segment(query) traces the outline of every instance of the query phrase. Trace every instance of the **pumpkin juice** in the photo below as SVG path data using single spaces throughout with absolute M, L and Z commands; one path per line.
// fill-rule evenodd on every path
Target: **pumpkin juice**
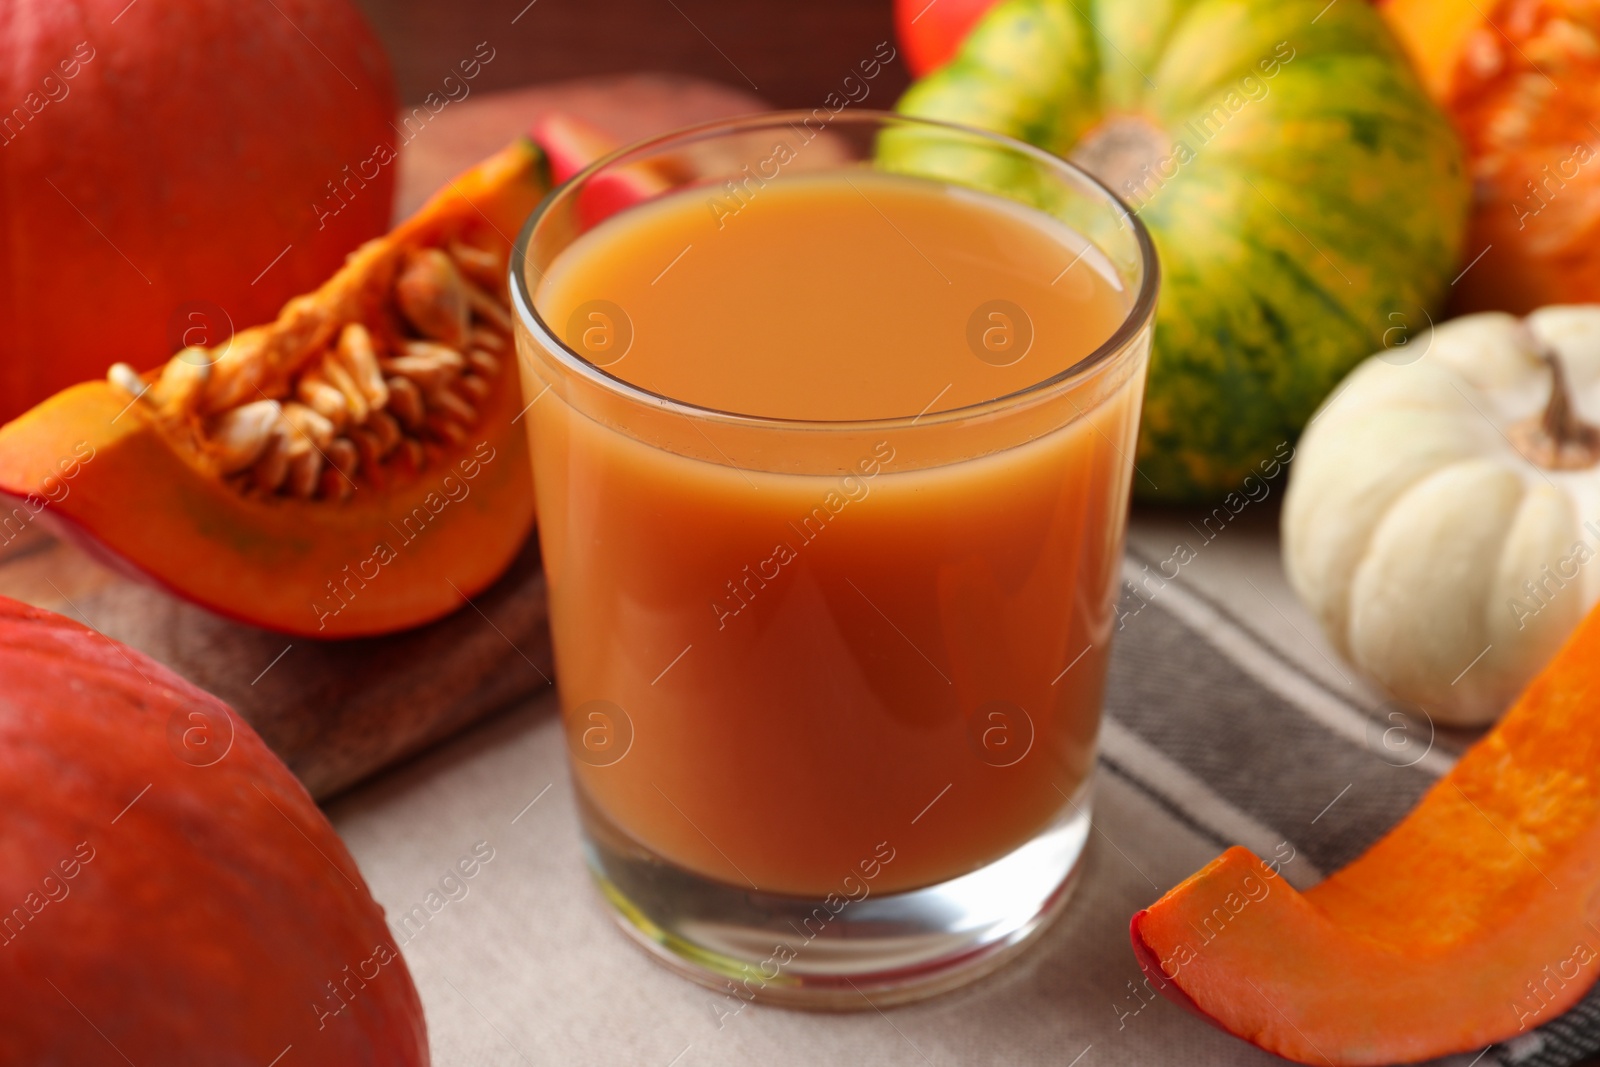
M 718 188 L 675 192 L 615 215 L 576 237 L 545 266 L 531 296 L 539 320 L 585 363 L 584 380 L 564 379 L 539 358 L 522 360 L 557 666 L 574 769 L 589 816 L 667 861 L 727 885 L 805 897 L 845 892 L 863 875 L 880 894 L 935 884 L 978 869 L 1025 844 L 1062 815 L 1092 766 L 1143 372 L 1142 361 L 1065 376 L 1035 402 L 1012 397 L 1077 365 L 1111 337 L 1128 315 L 1130 299 L 1105 258 L 1066 225 L 998 197 L 862 168 L 790 176 L 735 197 Z

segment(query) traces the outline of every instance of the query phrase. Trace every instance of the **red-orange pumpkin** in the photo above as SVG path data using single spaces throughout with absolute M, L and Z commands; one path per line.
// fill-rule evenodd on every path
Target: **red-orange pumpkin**
M 240 328 L 270 318 L 289 296 L 312 288 L 336 269 L 350 249 L 387 228 L 392 204 L 395 100 L 387 58 L 366 23 L 348 0 L 142 0 L 9 0 L 0 9 L 0 323 L 0 423 L 77 381 L 98 377 L 118 359 L 146 370 L 185 344 L 215 345 L 226 338 L 230 321 Z
M 10 1065 L 168 1064 L 423 1067 L 429 1059 L 421 1005 L 397 945 L 348 852 L 300 783 L 231 709 L 153 661 L 67 619 L 0 598 L 0 1011 L 0 1063 Z
M 1453 308 L 1462 311 L 1501 309 L 1521 314 L 1547 304 L 1600 302 L 1600 18 L 1600 5 L 1591 0 L 1388 0 L 1382 10 L 1411 55 L 1425 84 L 1454 120 L 1466 147 L 1474 197 L 1461 274 L 1453 289 Z
M 955 54 L 977 21 L 995 4 L 994 0 L 895 0 L 894 11 L 896 35 L 904 50 L 906 63 L 915 76 L 920 77 L 948 62 Z

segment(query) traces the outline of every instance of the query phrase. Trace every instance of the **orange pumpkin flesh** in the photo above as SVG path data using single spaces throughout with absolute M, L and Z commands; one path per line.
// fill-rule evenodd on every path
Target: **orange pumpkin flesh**
M 1350 1065 L 1411 1061 L 1478 1049 L 1550 1021 L 1581 998 L 1600 970 L 1600 720 L 1600 613 L 1592 614 L 1495 729 L 1474 745 L 1403 821 L 1359 859 L 1302 895 L 1248 851 L 1233 847 L 1131 920 L 1132 943 L 1146 973 L 1166 994 L 1222 1028 L 1279 1055 L 1304 1063 Z
M 0 598 L 0 877 L 0 1064 L 178 1064 L 226 1065 L 284 1063 L 419 1067 L 429 1062 L 422 1007 L 394 939 L 345 846 L 300 783 L 228 707 L 150 659 L 67 619 Z
M 1600 7 L 1591 0 L 1505 0 L 1469 4 L 1461 0 L 1391 0 L 1383 9 L 1433 95 L 1450 114 L 1465 143 L 1475 199 L 1463 255 L 1483 255 L 1455 284 L 1455 310 L 1501 309 L 1522 315 L 1546 304 L 1600 301 L 1600 134 L 1594 123 L 1600 112 Z
M 175 418 L 110 381 L 89 382 L 65 390 L 0 430 L 0 494 L 9 494 L 0 522 L 37 512 L 69 534 L 88 541 L 99 554 L 221 614 L 288 633 L 328 637 L 381 633 L 414 626 L 454 610 L 501 574 L 527 537 L 533 518 L 530 468 L 522 428 L 513 422 L 522 405 L 509 337 L 503 337 L 499 368 L 469 427 L 452 431 L 455 441 L 426 437 L 412 446 L 420 462 L 383 461 L 340 479 L 329 464 L 321 475 L 350 498 L 302 497 L 258 490 L 222 472 L 201 441 L 202 416 Z M 286 306 L 276 323 L 241 333 L 216 359 L 207 385 L 220 380 L 234 353 L 244 353 L 230 372 L 261 397 L 287 396 L 310 350 L 325 350 L 347 320 L 362 322 L 382 344 L 398 330 L 396 313 L 385 302 L 399 264 L 416 251 L 462 242 L 495 254 L 503 266 L 514 235 L 547 186 L 540 150 L 525 138 L 463 175 L 388 236 L 363 246 L 323 288 Z

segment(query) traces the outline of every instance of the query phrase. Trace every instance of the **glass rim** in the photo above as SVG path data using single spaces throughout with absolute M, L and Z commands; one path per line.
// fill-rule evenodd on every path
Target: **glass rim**
M 1076 379 L 1084 379 L 1134 343 L 1154 315 L 1160 272 L 1159 260 L 1147 227 L 1117 194 L 1087 170 L 1066 159 L 1011 136 L 966 125 L 876 109 L 858 109 L 833 115 L 827 124 L 899 124 L 940 129 L 991 142 L 1086 183 L 1116 209 L 1131 228 L 1143 272 L 1138 291 L 1113 334 L 1078 361 L 1044 379 L 997 397 L 939 411 L 865 419 L 803 419 L 756 415 L 697 404 L 638 386 L 591 362 L 568 346 L 538 312 L 527 286 L 525 264 L 533 234 L 560 199 L 601 172 L 633 157 L 676 142 L 690 144 L 717 135 L 751 131 L 815 119 L 813 110 L 788 109 L 749 113 L 693 124 L 631 142 L 603 155 L 551 189 L 529 215 L 513 244 L 509 266 L 511 298 L 519 319 L 564 369 L 627 401 L 693 419 L 775 429 L 856 431 L 930 425 L 1004 411 Z

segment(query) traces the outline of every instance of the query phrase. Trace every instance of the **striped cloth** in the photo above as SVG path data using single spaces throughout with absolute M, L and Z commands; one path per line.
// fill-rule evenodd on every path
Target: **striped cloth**
M 1287 881 L 1304 889 L 1356 856 L 1402 816 L 1472 740 L 1401 719 L 1329 651 L 1285 584 L 1278 557 L 1273 501 L 1212 522 L 1185 512 L 1139 512 L 1130 531 L 1121 627 L 1115 639 L 1091 840 L 1076 897 L 1039 944 L 995 976 L 951 995 L 886 1012 L 820 1015 L 753 1006 L 731 1015 L 728 1000 L 655 967 L 612 929 L 586 880 L 554 699 L 548 693 L 334 802 L 329 811 L 390 917 L 413 913 L 461 856 L 492 854 L 466 892 L 417 928 L 396 932 L 425 1004 L 438 1067 L 529 1064 L 813 1067 L 817 1065 L 1080 1067 L 1132 1064 L 1244 1067 L 1282 1062 L 1199 1021 L 1147 990 L 1126 938 L 1128 917 L 1232 843 L 1281 861 Z M 1571 1067 L 1600 1048 L 1600 998 L 1508 1044 L 1446 1059 L 1448 1067 Z M 1182 567 L 1163 566 L 1179 543 L 1189 549 Z

